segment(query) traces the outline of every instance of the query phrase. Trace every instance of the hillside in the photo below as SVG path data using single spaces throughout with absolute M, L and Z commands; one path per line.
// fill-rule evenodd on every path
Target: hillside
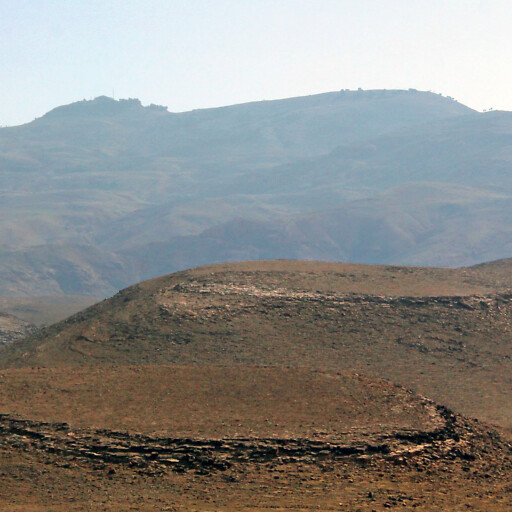
M 29 510 L 154 510 L 195 511 L 306 510 L 314 509 L 370 512 L 383 509 L 508 511 L 510 507 L 512 405 L 510 395 L 511 259 L 461 269 L 381 266 L 279 260 L 210 265 L 142 282 L 61 322 L 0 348 L 0 472 L 2 476 L 0 506 Z
M 139 244 L 123 251 L 139 270 L 142 280 L 166 273 L 170 269 L 181 269 L 191 266 L 232 261 L 281 258 L 290 259 L 340 261 L 374 264 L 393 264 L 450 266 L 455 267 L 493 258 L 512 254 L 512 228 L 507 225 L 512 214 L 510 196 L 506 191 L 492 191 L 440 183 L 423 183 L 402 186 L 370 198 L 349 201 L 340 206 L 317 212 L 292 215 L 281 218 L 252 220 L 240 218 L 224 222 L 197 235 L 170 237 L 167 241 Z
M 45 422 L 68 423 L 77 428 L 90 428 L 136 432 L 154 436 L 202 439 L 240 438 L 313 439 L 324 442 L 350 442 L 361 437 L 374 438 L 394 432 L 431 431 L 443 427 L 444 419 L 433 403 L 387 382 L 362 376 L 337 372 L 330 373 L 300 369 L 245 366 L 174 366 L 79 367 L 70 372 L 68 368 L 44 368 L 34 372 L 31 368 L 3 370 L 0 374 L 2 385 L 0 396 L 3 414 Z
M 79 311 L 97 302 L 96 298 L 87 296 L 57 295 L 55 296 L 27 297 L 0 297 L 0 312 L 7 314 L 13 315 L 26 322 L 31 323 L 38 327 L 49 325 L 58 322 Z
M 220 510 L 226 511 L 279 509 L 285 511 L 320 507 L 324 510 L 371 510 L 407 506 L 423 512 L 440 507 L 451 510 L 506 510 L 511 504 L 507 490 L 512 469 L 510 445 L 494 430 L 454 414 L 445 408 L 388 383 L 358 375 L 281 368 L 169 366 L 101 367 L 67 369 L 29 369 L 0 371 L 2 386 L 0 399 L 7 414 L 0 415 L 0 470 L 2 474 L 1 506 L 35 510 L 119 510 L 133 508 L 140 510 Z
M 510 395 L 504 391 L 511 385 L 509 366 L 512 355 L 509 341 L 512 313 L 510 294 L 510 261 L 460 269 L 442 269 L 354 265 L 285 261 L 269 261 L 209 266 L 151 280 L 122 291 L 114 297 L 0 351 L 1 366 L 57 366 L 92 364 L 218 364 L 230 366 L 236 364 L 309 367 L 342 371 L 356 371 L 402 384 L 470 416 L 512 427 Z
M 412 90 L 344 91 L 173 114 L 157 104 L 145 107 L 136 99 L 116 101 L 103 97 L 59 107 L 23 126 L 0 129 L 0 241 L 0 295 L 13 297 L 63 294 L 105 297 L 130 284 L 165 273 L 222 261 L 287 258 L 382 264 L 403 264 L 457 267 L 510 256 L 510 201 L 512 186 L 509 177 L 512 118 L 509 112 L 479 113 L 440 95 Z
M 0 312 L 0 346 L 4 344 L 9 343 L 22 338 L 30 334 L 35 330 L 35 326 L 13 315 L 2 312 Z

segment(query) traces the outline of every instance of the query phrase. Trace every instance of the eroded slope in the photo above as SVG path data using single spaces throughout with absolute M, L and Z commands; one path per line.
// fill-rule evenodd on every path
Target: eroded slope
M 510 362 L 512 355 L 511 333 L 512 309 L 506 263 L 455 270 L 332 264 L 308 262 L 270 261 L 205 267 L 152 280 L 124 290 L 114 297 L 1 351 L 1 366 L 60 366 L 90 364 L 218 364 L 222 365 L 247 364 L 319 368 L 336 371 L 350 370 L 388 379 L 414 389 L 461 412 L 507 426 L 512 426 L 512 400 L 506 390 L 511 388 Z M 492 269 L 492 280 L 486 279 Z
M 0 471 L 2 475 L 0 505 L 13 510 L 212 510 L 307 510 L 313 507 L 328 510 L 369 510 L 407 506 L 423 512 L 438 507 L 451 510 L 507 510 L 511 503 L 509 485 L 512 469 L 510 445 L 494 430 L 462 417 L 431 401 L 383 381 L 355 375 L 292 369 L 251 367 L 101 367 L 50 369 L 13 369 L 0 372 L 1 408 L 14 414 L 0 414 Z M 32 419 L 22 418 L 26 412 Z

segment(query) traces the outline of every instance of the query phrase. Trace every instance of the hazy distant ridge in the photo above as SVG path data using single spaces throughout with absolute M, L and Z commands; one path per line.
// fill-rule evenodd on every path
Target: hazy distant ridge
M 116 101 L 106 96 L 59 107 L 26 125 L 0 129 L 0 295 L 40 295 L 66 293 L 105 296 L 130 283 L 170 271 L 213 262 L 265 258 L 296 258 L 378 263 L 397 263 L 460 266 L 511 255 L 512 114 L 508 112 L 479 113 L 455 101 L 429 92 L 381 90 L 377 91 L 345 91 L 172 114 L 161 105 L 142 106 L 138 99 Z

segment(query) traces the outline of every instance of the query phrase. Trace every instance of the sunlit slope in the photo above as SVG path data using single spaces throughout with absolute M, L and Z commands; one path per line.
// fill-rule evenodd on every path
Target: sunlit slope
M 444 423 L 434 403 L 387 382 L 358 375 L 302 369 L 244 366 L 163 366 L 103 366 L 74 368 L 14 369 L 0 371 L 2 413 L 39 421 L 65 422 L 77 428 L 101 428 L 189 438 L 307 438 L 347 440 L 362 433 L 377 435 L 396 430 L 434 430 Z
M 509 342 L 512 310 L 506 261 L 459 270 L 331 264 L 310 262 L 270 261 L 210 266 L 158 278 L 124 290 L 116 296 L 4 349 L 0 354 L 2 366 L 53 366 L 95 364 L 247 364 L 306 367 L 336 370 L 354 370 L 400 383 L 468 414 L 512 425 L 509 390 L 512 347 Z
M 266 366 L 102 366 L 11 369 L 0 371 L 2 412 L 0 416 L 0 470 L 2 474 L 1 507 L 24 510 L 159 510 L 171 503 L 173 509 L 207 511 L 213 506 L 225 512 L 280 509 L 286 511 L 320 508 L 324 510 L 378 510 L 398 505 L 425 512 L 435 509 L 454 510 L 469 504 L 473 510 L 508 510 L 510 503 L 508 490 L 512 469 L 510 444 L 495 429 L 479 422 L 462 417 L 428 399 L 384 381 L 350 373 Z

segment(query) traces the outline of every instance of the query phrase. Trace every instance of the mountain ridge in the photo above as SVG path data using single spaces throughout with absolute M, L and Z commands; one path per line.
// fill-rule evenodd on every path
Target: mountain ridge
M 17 127 L 0 129 L 0 241 L 0 296 L 67 294 L 107 296 L 128 285 L 164 273 L 214 262 L 261 258 L 291 258 L 369 263 L 462 266 L 511 255 L 512 184 L 507 173 L 512 157 L 512 118 L 509 113 L 478 113 L 452 100 L 429 92 L 390 90 L 346 91 L 174 113 L 154 104 L 144 108 L 138 99 L 118 100 L 103 97 L 56 108 L 34 122 Z M 156 253 L 154 264 L 146 256 Z M 407 196 L 416 195 L 416 205 Z

